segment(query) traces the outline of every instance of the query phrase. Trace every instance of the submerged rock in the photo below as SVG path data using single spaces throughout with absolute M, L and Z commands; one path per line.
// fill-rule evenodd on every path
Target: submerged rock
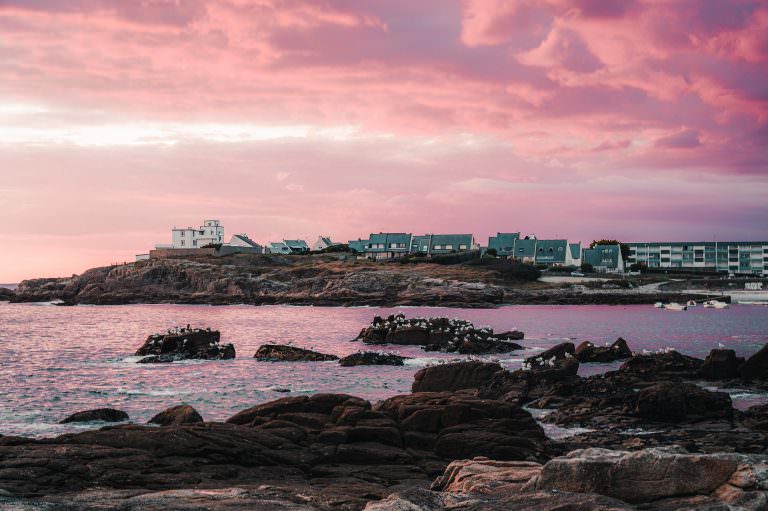
M 344 367 L 364 365 L 383 365 L 402 366 L 408 358 L 394 354 L 375 352 L 359 352 L 345 356 L 339 360 L 339 364 Z
M 321 353 L 311 350 L 287 345 L 267 344 L 259 347 L 253 357 L 260 361 L 297 361 L 301 362 L 318 361 L 327 361 L 338 360 L 339 356 Z
M 106 422 L 120 422 L 128 420 L 130 416 L 125 412 L 120 410 L 109 408 L 99 408 L 101 409 L 96 409 L 78 412 L 71 415 L 60 421 L 60 424 L 79 422 L 103 421 Z
M 575 349 L 574 356 L 578 359 L 580 363 L 605 363 L 631 358 L 633 354 L 626 342 L 623 338 L 618 338 L 614 343 L 609 346 L 597 346 L 590 342 L 586 341 L 582 343 Z
M 193 329 L 188 326 L 184 328 L 177 328 L 162 334 L 156 334 L 150 335 L 142 346 L 136 351 L 135 356 L 151 356 L 157 358 L 142 359 L 138 362 L 145 363 L 160 363 L 179 360 L 194 359 L 204 359 L 208 360 L 223 359 L 232 359 L 236 356 L 233 344 L 220 344 L 220 332 L 207 329 Z
M 415 318 L 407 319 L 403 314 L 391 315 L 385 319 L 376 316 L 370 325 L 362 330 L 357 339 L 369 344 L 421 345 L 425 351 L 438 351 L 471 354 L 504 353 L 522 349 L 523 347 L 511 341 L 511 339 L 521 340 L 525 335 L 518 331 L 495 334 L 490 327 L 477 328 L 469 321 L 445 318 Z
M 162 426 L 166 426 L 186 424 L 203 423 L 203 418 L 192 406 L 184 404 L 171 407 L 159 413 L 150 419 L 147 423 L 156 424 Z

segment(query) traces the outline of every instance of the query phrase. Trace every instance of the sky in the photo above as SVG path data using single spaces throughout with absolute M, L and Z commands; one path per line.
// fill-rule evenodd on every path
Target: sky
M 246 233 L 259 242 L 328 234 L 341 242 L 381 231 L 451 233 L 472 232 L 482 244 L 496 231 L 583 240 L 766 240 L 768 229 L 768 1 L 627 0 L 0 0 L 0 282 L 77 273 L 91 267 L 131 260 L 157 243 L 168 243 L 172 226 L 199 225 L 204 218 L 220 218 L 227 234 Z

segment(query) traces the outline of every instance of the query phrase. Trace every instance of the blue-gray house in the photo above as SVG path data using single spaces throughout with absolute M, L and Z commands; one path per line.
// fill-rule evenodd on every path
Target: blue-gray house
M 412 237 L 410 252 L 414 254 L 431 255 L 469 251 L 475 249 L 475 242 L 472 234 L 428 234 Z

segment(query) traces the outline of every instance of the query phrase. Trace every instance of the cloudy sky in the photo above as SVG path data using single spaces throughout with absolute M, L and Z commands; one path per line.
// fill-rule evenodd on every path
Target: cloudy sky
M 36 276 L 69 275 L 93 266 L 125 261 L 170 237 L 169 227 L 198 224 L 204 218 L 220 218 L 228 233 L 245 232 L 258 241 L 329 234 L 342 241 L 374 231 L 473 232 L 480 240 L 497 231 L 535 232 L 541 237 L 645 239 L 767 239 L 768 231 L 768 5 L 765 1 L 619 0 L 0 0 L 0 283 Z

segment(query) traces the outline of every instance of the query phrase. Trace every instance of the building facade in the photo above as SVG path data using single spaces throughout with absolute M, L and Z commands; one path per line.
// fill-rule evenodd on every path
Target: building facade
M 424 255 L 434 255 L 468 251 L 473 250 L 477 248 L 472 234 L 428 234 L 419 236 L 413 236 L 411 240 L 410 253 Z
M 322 236 L 321 234 L 312 246 L 311 249 L 313 252 L 321 251 L 332 246 L 338 245 L 338 243 L 334 243 L 329 236 Z
M 267 253 L 288 255 L 291 254 L 299 254 L 308 253 L 310 250 L 309 245 L 303 240 L 283 240 L 280 242 L 270 242 L 267 248 Z
M 197 228 L 190 227 L 184 228 L 178 228 L 174 227 L 172 230 L 172 241 L 170 245 L 157 245 L 157 248 L 201 248 L 211 244 L 219 244 L 223 243 L 224 235 L 224 229 L 218 220 L 204 220 L 202 225 Z
M 405 256 L 410 252 L 413 235 L 410 233 L 379 233 L 377 234 L 371 233 L 368 239 L 352 240 L 349 243 L 350 247 L 360 248 L 359 252 L 370 259 L 379 260 L 391 259 Z
M 705 271 L 741 274 L 768 275 L 768 241 L 753 241 L 751 242 L 635 242 L 626 244 L 631 248 L 628 263 L 639 263 L 651 269 L 676 269 L 686 271 Z

